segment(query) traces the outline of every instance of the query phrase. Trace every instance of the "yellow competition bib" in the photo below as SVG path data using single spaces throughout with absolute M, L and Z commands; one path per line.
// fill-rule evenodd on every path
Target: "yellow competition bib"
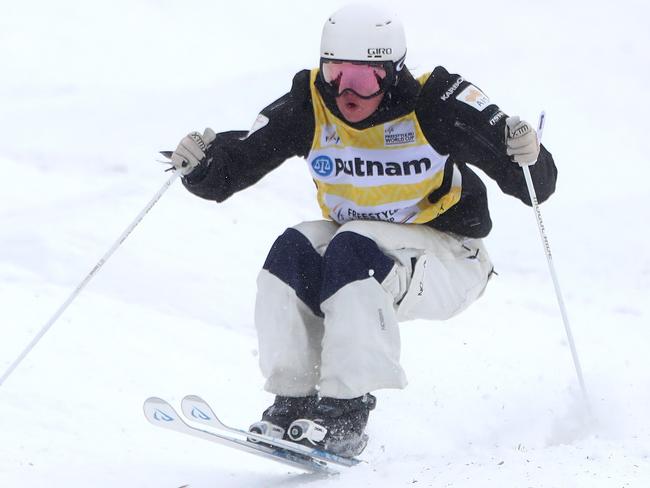
M 318 70 L 311 71 L 310 85 L 315 117 L 315 131 L 311 149 L 307 159 L 311 173 L 318 190 L 317 198 L 324 217 L 342 223 L 353 220 L 378 220 L 391 222 L 420 224 L 434 219 L 459 201 L 461 190 L 461 174 L 455 166 L 449 191 L 434 202 L 429 201 L 428 196 L 443 185 L 445 164 L 449 156 L 440 154 L 427 142 L 414 112 L 380 125 L 361 130 L 352 128 L 329 111 L 314 84 Z

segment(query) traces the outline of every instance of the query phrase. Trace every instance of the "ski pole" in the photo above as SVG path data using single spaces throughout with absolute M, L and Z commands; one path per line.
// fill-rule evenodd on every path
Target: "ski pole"
M 532 204 L 549 269 L 554 286 L 557 299 L 564 325 L 573 360 L 577 376 L 583 396 L 589 406 L 589 400 L 576 347 L 574 341 L 559 283 L 554 266 L 549 242 L 546 233 L 530 172 L 528 165 L 522 165 L 525 179 Z M 541 141 L 545 120 L 545 111 L 540 114 L 537 132 L 538 141 Z
M 0 378 L 0 387 L 12 373 L 58 319 L 81 291 L 98 272 L 111 256 L 121 245 L 177 178 L 181 175 L 181 171 L 176 171 L 172 175 L 127 228 L 75 289 L 65 301 L 14 361 Z

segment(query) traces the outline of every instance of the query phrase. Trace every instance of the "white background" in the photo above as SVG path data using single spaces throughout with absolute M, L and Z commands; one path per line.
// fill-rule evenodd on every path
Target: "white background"
M 201 394 L 227 422 L 246 427 L 273 399 L 262 390 L 252 318 L 256 275 L 274 238 L 293 223 L 320 217 L 305 162 L 292 159 L 255 186 L 219 205 L 198 199 L 176 184 L 0 390 L 0 487 L 86 486 L 191 487 L 310 486 L 599 487 L 646 487 L 650 482 L 650 360 L 648 160 L 649 9 L 643 1 L 404 2 L 393 3 L 407 27 L 408 65 L 417 75 L 441 64 L 476 84 L 507 112 L 535 122 L 541 108 L 548 112 L 544 140 L 559 168 L 558 192 L 541 207 L 593 404 L 594 420 L 589 422 L 581 406 L 580 394 L 532 211 L 489 184 L 494 230 L 486 241 L 499 275 L 479 302 L 448 323 L 410 322 L 402 326 L 403 362 L 411 383 L 405 391 L 381 391 L 368 428 L 372 441 L 362 457 L 370 463 L 322 481 L 238 452 L 154 428 L 141 416 L 141 401 L 153 394 L 177 403 L 187 393 Z M 186 132 L 210 126 L 216 130 L 249 129 L 260 109 L 288 91 L 294 72 L 317 65 L 321 25 L 342 2 L 117 0 L 109 2 L 1 0 L 0 9 L 0 370 L 4 371 L 166 179 L 156 151 L 173 148 Z

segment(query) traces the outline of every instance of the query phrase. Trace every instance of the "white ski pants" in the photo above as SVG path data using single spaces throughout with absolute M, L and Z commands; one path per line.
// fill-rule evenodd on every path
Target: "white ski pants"
M 422 225 L 410 225 L 371 221 L 355 221 L 340 225 L 327 221 L 303 222 L 286 231 L 275 243 L 259 276 L 255 320 L 258 333 L 261 370 L 266 379 L 266 390 L 277 395 L 300 396 L 316 393 L 334 398 L 354 398 L 380 388 L 405 388 L 407 381 L 400 363 L 400 338 L 398 322 L 411 319 L 445 320 L 461 312 L 481 295 L 485 288 L 493 267 L 481 240 L 458 238 Z

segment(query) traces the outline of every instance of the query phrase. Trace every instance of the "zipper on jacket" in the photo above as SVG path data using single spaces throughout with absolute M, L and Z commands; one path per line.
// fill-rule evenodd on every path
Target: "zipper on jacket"
M 487 147 L 491 151 L 495 157 L 499 158 L 503 157 L 502 152 L 490 141 L 477 131 L 468 125 L 458 121 L 454 121 L 454 126 L 464 132 L 468 134 L 483 145 Z

